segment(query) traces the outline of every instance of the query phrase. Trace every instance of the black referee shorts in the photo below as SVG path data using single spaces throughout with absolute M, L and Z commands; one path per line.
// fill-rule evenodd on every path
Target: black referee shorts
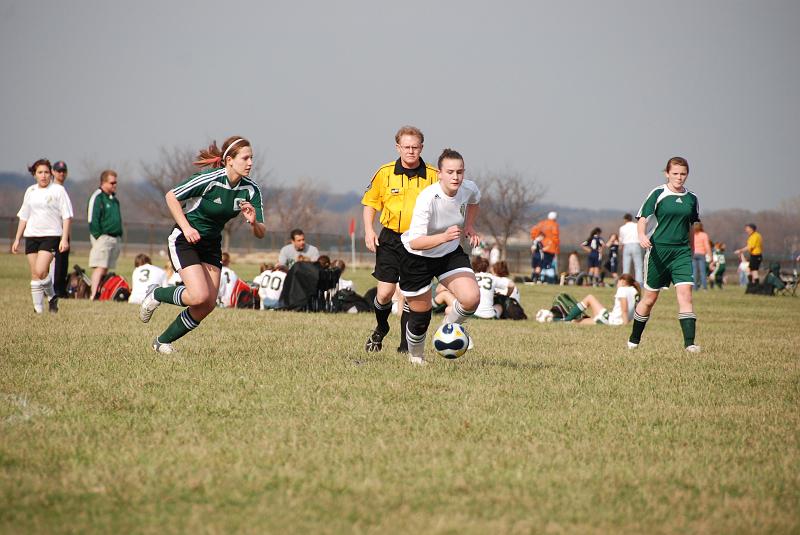
M 411 253 L 404 249 L 404 260 L 401 265 L 400 282 L 400 288 L 404 296 L 411 297 L 421 295 L 430 290 L 433 277 L 435 277 L 440 281 L 458 273 L 473 273 L 469 258 L 460 245 L 455 250 L 441 257 L 426 257 Z
M 170 261 L 176 272 L 189 266 L 203 263 L 212 265 L 221 268 L 221 236 L 215 239 L 211 239 L 203 237 L 196 243 L 192 244 L 188 242 L 180 228 L 175 227 L 170 235 L 168 239 L 168 245 Z
M 25 255 L 29 254 L 38 253 L 38 251 L 47 251 L 55 254 L 58 250 L 61 238 L 60 236 L 48 236 L 44 237 L 25 237 Z
M 401 241 L 401 234 L 384 227 L 380 232 L 378 240 L 379 244 L 376 250 L 375 268 L 373 272 L 373 277 L 379 281 L 389 283 L 397 283 L 400 278 L 400 269 L 405 257 L 406 251 Z

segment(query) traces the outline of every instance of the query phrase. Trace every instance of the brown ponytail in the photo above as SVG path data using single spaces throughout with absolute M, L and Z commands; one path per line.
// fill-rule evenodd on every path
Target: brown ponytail
M 207 149 L 201 149 L 194 164 L 200 167 L 211 167 L 213 168 L 224 167 L 225 163 L 222 159 L 224 153 L 226 157 L 234 158 L 242 148 L 251 146 L 248 140 L 239 136 L 231 136 L 225 140 L 221 148 L 217 146 L 216 141 L 212 141 Z M 230 146 L 235 142 L 233 147 Z
M 641 287 L 637 281 L 635 280 L 634 276 L 629 273 L 625 273 L 619 276 L 619 280 L 623 280 L 630 286 L 635 287 L 637 294 L 637 301 L 641 296 Z

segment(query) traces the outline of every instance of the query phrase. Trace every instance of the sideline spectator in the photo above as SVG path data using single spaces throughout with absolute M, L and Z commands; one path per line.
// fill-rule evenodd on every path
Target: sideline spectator
M 537 222 L 531 229 L 530 234 L 531 240 L 535 241 L 538 237 L 542 237 L 542 255 L 541 266 L 538 273 L 534 267 L 534 279 L 544 280 L 544 276 L 541 271 L 553 269 L 554 258 L 559 254 L 560 250 L 559 225 L 557 221 L 557 214 L 554 210 L 548 213 L 547 219 Z M 546 282 L 556 282 L 554 280 Z
M 275 266 L 268 264 L 263 272 L 253 280 L 259 286 L 260 310 L 267 310 L 277 308 L 286 277 L 287 271 L 286 267 L 281 265 Z
M 96 300 L 101 280 L 107 272 L 116 266 L 121 247 L 121 238 L 123 231 L 119 201 L 116 196 L 118 175 L 116 171 L 109 169 L 102 171 L 100 178 L 100 186 L 91 196 L 88 203 L 88 220 L 90 233 L 91 249 L 89 259 L 89 267 L 94 269 L 91 276 L 91 299 Z
M 579 256 L 577 251 L 573 250 L 569 255 L 568 259 L 567 272 L 561 274 L 560 281 L 560 285 L 582 285 L 586 279 L 585 275 L 581 270 Z
M 48 297 L 48 311 L 58 313 L 58 296 L 54 293 L 53 283 L 49 273 L 49 268 L 56 250 L 68 250 L 71 221 L 73 216 L 71 201 L 63 187 L 51 181 L 51 163 L 46 159 L 39 159 L 28 168 L 36 183 L 26 190 L 21 207 L 18 213 L 19 222 L 15 238 L 11 248 L 12 255 L 18 253 L 21 238 L 25 236 L 25 252 L 31 273 L 30 290 L 35 313 L 42 314 L 44 309 L 44 296 Z
M 693 251 L 693 276 L 695 289 L 701 288 L 707 290 L 707 282 L 708 264 L 711 260 L 712 248 L 708 234 L 703 230 L 703 226 L 701 222 L 695 222 L 694 226 Z
M 501 252 L 496 241 L 492 246 L 490 250 L 488 261 L 490 267 L 494 266 L 499 260 L 500 262 Z
M 492 267 L 493 274 L 504 281 L 501 282 L 508 287 L 513 289 L 509 296 L 519 302 L 520 300 L 520 290 L 513 282 L 510 276 L 510 272 L 506 261 L 501 260 Z
M 615 301 L 610 314 L 596 297 L 590 294 L 585 297 L 573 307 L 563 321 L 576 321 L 581 324 L 600 324 L 617 326 L 627 324 L 632 320 L 636 303 L 642 290 L 631 274 L 626 273 L 619 277 L 619 283 L 614 297 Z M 582 318 L 587 308 L 590 312 L 590 317 Z
M 61 298 L 67 297 L 67 282 L 69 275 L 69 242 L 68 247 L 64 252 L 56 250 L 52 270 L 52 275 L 55 295 Z M 63 161 L 58 161 L 53 164 L 52 171 L 53 179 L 55 183 L 63 187 L 68 174 L 67 164 Z
M 388 319 L 391 310 L 392 297 L 399 279 L 400 267 L 405 255 L 405 249 L 400 239 L 402 233 L 408 230 L 414 210 L 416 199 L 420 192 L 438 180 L 436 168 L 425 164 L 421 157 L 424 144 L 424 135 L 417 127 L 403 126 L 396 132 L 395 139 L 398 159 L 384 165 L 376 171 L 361 201 L 363 208 L 362 215 L 365 231 L 365 245 L 369 251 L 375 253 L 375 267 L 372 275 L 377 281 L 377 292 L 373 301 L 375 311 L 376 325 L 365 344 L 365 351 L 382 351 L 382 341 L 390 329 Z M 403 306 L 400 320 L 400 341 L 397 352 L 408 352 L 406 333 L 409 311 Z M 373 226 L 376 213 L 381 211 L 380 220 L 383 229 L 376 235 Z
M 601 228 L 595 227 L 591 232 L 589 237 L 581 245 L 584 250 L 589 253 L 587 262 L 588 274 L 591 280 L 593 286 L 599 286 L 601 281 L 600 273 L 600 269 L 602 253 L 605 243 L 601 236 Z
M 353 281 L 342 278 L 342 276 L 346 268 L 345 262 L 341 259 L 335 259 L 331 264 L 331 268 L 338 270 L 340 274 L 336 290 L 348 289 L 354 291 L 355 291 L 355 287 Z
M 537 236 L 533 241 L 531 248 L 532 257 L 531 258 L 531 263 L 532 271 L 531 280 L 535 282 L 540 283 L 542 264 L 542 258 L 543 254 L 542 249 L 542 236 Z
M 291 243 L 287 244 L 280 250 L 279 255 L 278 264 L 290 269 L 293 264 L 299 261 L 298 256 L 301 255 L 307 260 L 315 262 L 319 259 L 319 252 L 317 247 L 306 243 L 303 230 L 296 228 L 290 232 L 290 237 Z
M 217 306 L 225 308 L 231 306 L 233 294 L 239 277 L 237 275 L 230 267 L 230 256 L 228 252 L 223 252 L 221 258 L 222 266 L 220 270 L 220 284 L 217 299 Z
M 606 243 L 608 250 L 608 257 L 604 267 L 608 270 L 612 277 L 613 281 L 612 285 L 616 285 L 618 278 L 619 256 L 619 236 L 613 232 Z
M 167 282 L 166 286 L 173 286 L 182 285 L 183 283 L 182 279 L 179 273 L 175 271 L 171 263 L 172 262 L 167 262 L 164 267 Z
M 724 273 L 726 269 L 725 248 L 725 244 L 721 242 L 717 242 L 714 247 L 714 251 L 712 255 L 712 261 L 710 267 L 711 272 L 709 276 L 709 283 L 712 287 L 716 286 L 720 291 L 723 287 L 724 279 Z
M 148 288 L 154 284 L 162 287 L 167 285 L 167 276 L 165 271 L 159 267 L 152 265 L 150 257 L 145 254 L 138 254 L 135 258 L 134 264 L 135 266 L 131 277 L 132 285 L 131 293 L 128 302 L 135 304 L 140 304 L 147 293 Z
M 739 252 L 738 254 L 739 258 L 739 263 L 737 269 L 737 273 L 739 281 L 739 286 L 747 286 L 749 275 L 749 263 L 743 253 Z
M 622 273 L 633 273 L 636 281 L 641 285 L 643 282 L 643 250 L 639 242 L 638 227 L 637 223 L 633 221 L 633 217 L 629 212 L 623 215 L 624 224 L 619 229 L 619 237 L 623 250 L 623 258 Z M 630 270 L 632 262 L 633 266 L 633 271 Z
M 750 282 L 759 283 L 759 269 L 763 258 L 762 254 L 763 250 L 763 242 L 761 234 L 757 232 L 757 228 L 754 223 L 750 223 L 745 226 L 745 231 L 748 235 L 747 244 L 734 252 L 738 254 L 748 251 L 749 255 L 748 261 L 749 265 L 749 272 L 748 277 Z

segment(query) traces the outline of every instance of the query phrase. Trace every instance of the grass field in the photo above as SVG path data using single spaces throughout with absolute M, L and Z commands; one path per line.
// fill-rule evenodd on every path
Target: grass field
M 653 313 L 639 351 L 624 350 L 629 328 L 480 321 L 469 322 L 478 347 L 456 362 L 435 358 L 426 368 L 413 367 L 395 353 L 398 321 L 393 317 L 388 351 L 367 355 L 361 347 L 373 324 L 373 316 L 217 310 L 196 331 L 178 343 L 177 356 L 156 356 L 148 344 L 178 313 L 177 307 L 162 306 L 148 325 L 139 322 L 135 305 L 63 301 L 59 315 L 33 316 L 25 257 L 0 254 L 0 322 L 4 339 L 0 352 L 0 533 L 230 533 L 800 533 L 800 298 L 744 296 L 738 287 L 695 295 L 701 355 L 683 353 L 674 294 L 667 291 Z M 523 304 L 530 317 L 551 301 L 558 287 L 523 287 Z M 362 292 L 371 281 L 364 271 L 349 274 Z M 245 278 L 255 275 L 255 266 L 235 266 Z M 603 302 L 611 302 L 611 289 L 595 289 Z

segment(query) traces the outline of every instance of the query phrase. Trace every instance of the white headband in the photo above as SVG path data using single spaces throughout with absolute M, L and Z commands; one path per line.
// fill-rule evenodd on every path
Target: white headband
M 240 142 L 245 140 L 242 138 L 238 138 L 240 139 L 237 139 L 228 146 L 224 152 L 222 156 L 221 162 L 224 166 L 225 162 L 225 159 L 229 150 L 235 145 Z

